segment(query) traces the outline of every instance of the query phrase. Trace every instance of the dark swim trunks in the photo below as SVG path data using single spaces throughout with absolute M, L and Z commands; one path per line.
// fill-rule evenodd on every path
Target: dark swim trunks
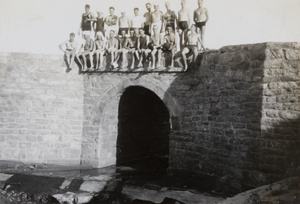
M 179 22 L 178 23 L 178 28 L 182 30 L 183 31 L 187 30 L 188 28 L 189 30 L 188 23 L 187 21 L 181 21 Z
M 186 48 L 189 49 L 189 52 L 194 51 L 192 50 L 196 48 L 197 50 L 198 48 L 198 46 L 196 45 L 187 45 Z
M 206 25 L 206 22 L 204 21 L 202 22 L 196 22 L 195 26 L 198 28 L 200 28 Z
M 150 36 L 151 35 L 150 32 L 149 28 L 150 30 L 150 25 L 146 25 L 144 26 L 145 34 Z

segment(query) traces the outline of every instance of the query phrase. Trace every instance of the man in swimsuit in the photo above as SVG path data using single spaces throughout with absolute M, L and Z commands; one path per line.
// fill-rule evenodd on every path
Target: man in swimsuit
M 78 34 L 79 36 L 81 32 L 80 32 L 81 30 L 83 35 L 84 34 L 90 35 L 91 33 L 92 28 L 91 23 L 91 22 L 95 20 L 95 19 L 94 15 L 90 12 L 90 5 L 86 4 L 85 7 L 85 13 L 82 14 L 82 18 L 78 32 Z
M 148 46 L 149 42 L 149 36 L 145 34 L 145 32 L 143 28 L 140 28 L 139 32 L 140 34 L 138 39 L 137 52 L 136 50 L 138 57 L 139 55 L 139 60 L 138 67 L 143 67 L 143 66 L 142 62 L 144 58 L 147 59 L 147 57 L 150 52 L 150 51 L 147 46 Z
M 158 26 L 156 25 L 154 25 L 153 28 L 153 36 L 152 34 L 150 39 L 151 43 L 151 46 L 149 47 L 152 51 L 151 50 L 152 64 L 152 68 L 150 69 L 154 69 L 160 67 L 161 61 L 161 56 L 162 52 L 161 48 L 163 39 L 161 37 Z M 158 56 L 158 60 L 157 65 L 155 68 L 155 63 L 156 59 L 155 56 L 157 52 Z
M 126 35 L 127 34 L 125 30 L 122 30 L 121 33 L 121 35 L 118 35 L 118 39 L 117 37 L 118 43 L 118 50 L 116 51 L 116 55 L 115 60 L 113 64 L 113 67 L 116 68 L 118 67 L 118 61 L 122 55 L 124 49 L 125 49 L 124 47 L 126 39 L 127 38 Z M 123 62 L 124 64 L 124 60 L 122 58 L 122 63 L 121 67 L 124 67 Z
M 204 41 L 204 35 L 206 24 L 209 19 L 209 17 L 207 9 L 202 7 L 203 1 L 204 0 L 198 0 L 198 6 L 199 6 L 194 12 L 194 16 L 193 16 L 195 24 L 197 28 L 197 33 L 201 34 L 201 39 L 203 43 Z
M 123 67 L 121 68 L 124 68 L 128 66 L 127 55 L 127 53 L 131 53 L 132 55 L 132 63 L 130 69 L 132 69 L 134 68 L 135 60 L 135 53 L 137 45 L 137 37 L 133 34 L 135 34 L 135 32 L 132 28 L 130 31 L 130 37 L 127 37 L 124 44 L 124 48 L 122 53 L 123 63 Z
M 139 29 L 143 27 L 144 27 L 144 21 L 143 17 L 139 15 L 139 10 L 138 8 L 134 8 L 134 16 L 131 20 L 131 26 L 134 30 L 135 32 L 135 36 L 138 37 L 139 33 Z
M 87 71 L 87 65 L 86 56 L 89 56 L 90 64 L 91 62 L 91 67 L 89 69 L 93 67 L 94 67 L 92 58 L 94 47 L 94 42 L 90 37 L 90 35 L 84 34 L 83 35 L 84 40 L 85 38 L 85 42 L 83 46 L 82 44 L 81 50 L 76 56 L 77 59 L 81 66 L 81 67 L 83 66 L 82 71 Z M 82 64 L 80 59 L 80 55 L 83 59 L 83 65 Z
M 187 1 L 183 0 L 181 2 L 181 10 L 179 10 L 178 15 L 178 27 L 180 39 L 180 47 L 182 50 L 184 43 L 184 35 L 185 37 L 190 26 L 190 14 L 189 10 L 185 8 L 186 4 L 186 2 Z
M 177 17 L 175 12 L 170 9 L 170 2 L 167 2 L 166 1 L 165 6 L 167 10 L 167 12 L 165 13 L 163 17 L 164 19 L 164 29 L 165 29 L 170 26 L 172 27 L 173 31 L 175 31 L 177 22 Z
M 114 30 L 114 33 L 116 36 L 117 32 L 117 26 L 118 18 L 115 14 L 114 16 L 114 11 L 115 11 L 114 7 L 110 7 L 109 10 L 110 15 L 106 17 L 105 21 L 106 27 L 106 36 L 109 36 L 110 35 L 110 31 L 113 30 Z
M 104 37 L 105 35 L 104 24 L 104 20 L 105 20 L 103 16 L 103 13 L 98 11 L 97 14 L 98 15 L 94 21 L 93 24 L 93 28 L 95 32 L 95 37 L 97 37 L 98 32 L 101 32 Z
M 200 35 L 197 33 L 196 32 L 196 26 L 193 24 L 191 27 L 191 33 L 187 35 L 185 44 L 185 48 L 182 51 L 182 56 L 184 63 L 184 71 L 186 71 L 188 67 L 187 64 L 186 54 L 187 54 L 192 51 L 193 53 L 193 64 L 196 60 L 196 58 L 198 54 L 198 43 L 200 43 L 204 51 L 205 49 L 205 48 L 201 39 Z
M 101 32 L 100 31 L 97 35 L 97 37 L 95 41 L 95 45 L 96 49 L 95 48 L 96 62 L 96 70 L 101 70 L 99 69 L 103 67 L 103 56 L 105 52 L 105 43 L 104 38 Z M 99 61 L 99 57 L 100 59 L 100 63 L 98 63 Z
M 162 32 L 163 30 L 163 15 L 162 11 L 157 10 L 159 9 L 159 5 L 157 4 L 155 5 L 154 6 L 154 10 L 151 14 L 151 29 L 153 32 L 153 27 L 156 26 L 157 26 L 158 32 Z M 151 34 L 153 34 L 152 32 Z
M 131 22 L 129 18 L 129 17 L 126 16 L 126 12 L 122 11 L 124 12 L 121 12 L 121 17 L 119 19 L 119 30 L 118 35 L 121 35 L 122 31 L 124 30 L 127 35 L 128 33 L 128 32 L 131 26 Z
M 174 32 L 172 27 L 170 26 L 169 25 L 166 29 L 166 34 L 164 38 L 164 42 L 165 42 L 163 46 L 163 50 L 166 52 L 171 52 L 172 56 L 171 63 L 171 67 L 174 67 L 174 58 L 173 60 L 176 50 L 177 52 L 177 37 Z
M 67 67 L 68 69 L 72 69 L 72 64 L 73 64 L 76 53 L 77 48 L 78 44 L 75 40 L 75 35 L 74 33 L 70 33 L 69 37 L 70 39 L 65 41 L 59 45 L 59 47 L 64 53 L 67 59 Z M 65 47 L 65 50 L 62 48 Z
M 113 69 L 113 64 L 115 60 L 117 54 L 118 48 L 118 40 L 114 37 L 115 35 L 115 31 L 113 30 L 111 30 L 109 34 L 109 38 L 106 43 L 106 49 L 109 55 L 110 53 L 111 57 L 111 66 Z
M 151 21 L 152 23 L 151 19 L 152 17 L 151 12 L 152 14 L 151 9 L 151 5 L 150 3 L 146 3 L 146 7 L 147 11 L 144 15 L 145 21 L 144 26 L 145 34 L 149 36 L 152 34 L 150 34 L 151 32 Z

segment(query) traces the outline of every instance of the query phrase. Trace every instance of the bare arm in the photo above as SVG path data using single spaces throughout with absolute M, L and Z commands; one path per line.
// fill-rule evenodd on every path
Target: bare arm
M 78 35 L 80 35 L 80 33 L 82 26 L 82 20 L 81 20 L 78 32 Z
M 208 9 L 205 9 L 206 17 L 206 21 L 205 21 L 206 23 L 209 19 L 209 14 L 207 10 Z
M 190 29 L 191 22 L 190 17 L 190 13 L 188 9 L 187 11 L 188 22 L 188 26 Z
M 197 22 L 196 15 L 196 10 L 194 10 L 193 15 L 193 19 L 195 23 Z
M 62 48 L 66 45 L 66 41 L 65 41 L 59 45 L 60 50 L 64 52 L 66 51 Z

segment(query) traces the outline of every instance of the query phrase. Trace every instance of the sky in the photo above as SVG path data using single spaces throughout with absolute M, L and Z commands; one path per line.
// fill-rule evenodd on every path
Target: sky
M 116 14 L 120 16 L 121 11 L 126 11 L 127 16 L 133 17 L 133 8 L 138 7 L 142 15 L 146 12 L 145 3 L 147 2 L 159 4 L 161 12 L 166 13 L 165 4 L 166 0 L 62 0 L 0 0 L 0 52 L 24 52 L 48 54 L 57 54 L 61 53 L 58 47 L 60 43 L 69 38 L 69 33 L 76 32 L 76 39 L 82 39 L 77 34 L 85 4 L 90 4 L 92 12 L 96 15 L 96 11 L 101 11 L 108 16 L 108 8 L 113 5 L 116 10 Z M 266 42 L 300 42 L 300 28 L 299 24 L 300 16 L 300 0 L 204 0 L 203 7 L 207 8 L 210 18 L 207 24 L 204 40 L 205 46 L 211 49 L 217 49 L 223 46 L 230 45 L 244 44 Z M 192 17 L 193 12 L 197 7 L 197 0 L 186 0 L 188 10 L 189 8 Z M 180 10 L 180 0 L 171 1 L 171 9 L 177 12 Z

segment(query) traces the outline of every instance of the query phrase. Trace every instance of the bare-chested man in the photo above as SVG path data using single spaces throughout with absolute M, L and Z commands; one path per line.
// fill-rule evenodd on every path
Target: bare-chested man
M 159 68 L 161 64 L 161 56 L 162 52 L 161 48 L 163 40 L 161 37 L 158 26 L 156 25 L 154 25 L 153 28 L 153 34 L 152 34 L 150 39 L 151 43 L 151 47 L 149 47 L 152 51 L 151 50 L 152 63 L 152 67 L 151 69 Z M 157 66 L 155 66 L 156 57 L 155 59 L 156 52 L 158 55 L 158 59 Z
M 127 36 L 126 38 L 126 34 L 127 34 L 125 30 L 122 30 L 121 33 L 121 35 L 118 35 L 117 41 L 118 39 L 118 50 L 116 51 L 116 55 L 114 63 L 113 62 L 113 67 L 116 68 L 118 67 L 118 61 L 123 53 L 125 43 Z M 121 67 L 123 67 L 124 60 L 122 58 L 122 63 Z
M 171 52 L 172 56 L 171 63 L 171 67 L 174 67 L 174 57 L 175 53 L 177 50 L 177 37 L 174 32 L 173 28 L 170 26 L 169 25 L 166 29 L 166 35 L 164 37 L 164 42 L 165 42 L 163 46 L 164 51 L 169 52 Z
M 157 26 L 158 32 L 162 32 L 163 30 L 163 12 L 161 11 L 159 11 L 159 5 L 157 4 L 154 5 L 154 10 L 151 14 L 151 31 L 153 31 L 153 27 L 156 26 Z M 152 32 L 151 34 L 153 34 Z
M 76 57 L 82 68 L 82 71 L 86 71 L 88 70 L 87 65 L 86 56 L 88 56 L 91 64 L 91 67 L 89 69 L 93 67 L 94 67 L 92 57 L 94 49 L 94 42 L 90 37 L 90 35 L 84 34 L 83 35 L 84 40 L 85 38 L 85 42 L 82 46 L 80 51 L 76 56 Z M 83 59 L 83 66 L 80 58 L 81 56 Z
M 203 1 L 204 0 L 198 0 L 198 5 L 199 7 L 194 11 L 194 15 L 193 17 L 195 24 L 197 28 L 197 33 L 200 33 L 201 35 L 201 39 L 204 43 L 204 35 L 206 24 L 209 19 L 209 17 L 207 9 L 202 7 Z
M 90 6 L 91 5 L 87 4 L 85 6 L 85 13 L 82 14 L 82 18 L 78 32 L 78 35 L 80 35 L 82 30 L 82 34 L 85 34 L 90 35 L 91 33 L 92 27 L 91 23 L 95 20 L 95 16 L 90 11 Z
M 143 28 L 140 28 L 139 32 L 140 34 L 138 40 L 137 51 L 136 51 L 139 57 L 139 60 L 138 67 L 143 67 L 143 63 L 142 65 L 143 59 L 147 59 L 148 54 L 149 56 L 150 50 L 148 48 L 149 40 L 149 36 L 145 34 L 145 32 Z
M 102 33 L 103 32 L 98 32 L 97 35 L 97 37 L 95 41 L 95 46 L 96 50 L 95 48 L 96 62 L 96 70 L 100 70 L 100 68 L 103 68 L 103 56 L 105 52 L 105 44 L 104 37 Z M 100 59 L 100 64 L 99 61 L 99 57 Z
M 152 13 L 151 9 L 151 5 L 150 3 L 146 3 L 146 7 L 147 11 L 144 15 L 145 21 L 144 26 L 145 34 L 150 36 L 151 30 L 150 31 L 151 27 L 151 25 L 152 19 L 151 21 L 152 16 L 151 13 Z
M 137 37 L 135 36 L 135 32 L 132 28 L 132 30 L 130 30 L 130 37 L 127 37 L 124 44 L 124 47 L 122 55 L 123 55 L 123 63 L 124 61 L 122 68 L 126 68 L 128 65 L 127 57 L 127 53 L 131 53 L 132 55 L 132 63 L 130 67 L 132 69 L 134 68 L 135 60 L 135 53 L 137 45 Z
M 175 12 L 170 9 L 170 2 L 166 2 L 165 5 L 165 6 L 167 10 L 168 11 L 164 14 L 163 19 L 164 17 L 164 29 L 165 29 L 170 26 L 171 28 L 172 26 L 173 31 L 175 31 L 177 22 L 177 17 Z
M 198 54 L 198 43 L 200 43 L 204 51 L 205 49 L 205 48 L 201 39 L 200 35 L 197 33 L 196 32 L 196 26 L 193 24 L 191 27 L 191 33 L 186 36 L 185 48 L 182 51 L 182 56 L 184 63 L 184 71 L 186 71 L 188 67 L 187 64 L 186 54 L 187 54 L 192 51 L 193 53 L 193 63 L 195 62 Z
M 180 48 L 183 49 L 184 43 L 184 35 L 185 37 L 190 26 L 190 13 L 188 9 L 186 9 L 186 2 L 187 1 L 183 0 L 181 2 L 181 10 L 179 10 L 178 15 L 178 27 L 180 39 Z
M 128 32 L 131 26 L 131 22 L 129 17 L 126 16 L 126 12 L 124 11 L 122 12 L 121 13 L 121 17 L 119 19 L 119 30 L 118 34 L 121 35 L 122 31 L 124 30 L 127 35 L 128 33 Z
M 112 29 L 109 33 L 109 38 L 106 43 L 106 49 L 109 55 L 110 53 L 111 57 L 111 66 L 113 69 L 113 64 L 115 60 L 117 54 L 118 48 L 118 40 L 114 37 L 115 35 L 115 31 L 113 30 Z
M 106 27 L 106 36 L 109 36 L 110 35 L 110 31 L 113 30 L 115 35 L 117 34 L 117 26 L 118 18 L 114 13 L 115 10 L 114 7 L 110 7 L 109 10 L 110 15 L 106 17 L 105 21 Z
M 70 33 L 69 38 L 69 40 L 67 40 L 60 44 L 59 47 L 64 53 L 67 59 L 67 67 L 68 69 L 72 69 L 72 65 L 74 61 L 75 55 L 76 57 L 76 52 L 78 44 L 75 40 L 75 35 L 74 33 Z M 63 47 L 65 47 L 65 51 L 64 49 Z

